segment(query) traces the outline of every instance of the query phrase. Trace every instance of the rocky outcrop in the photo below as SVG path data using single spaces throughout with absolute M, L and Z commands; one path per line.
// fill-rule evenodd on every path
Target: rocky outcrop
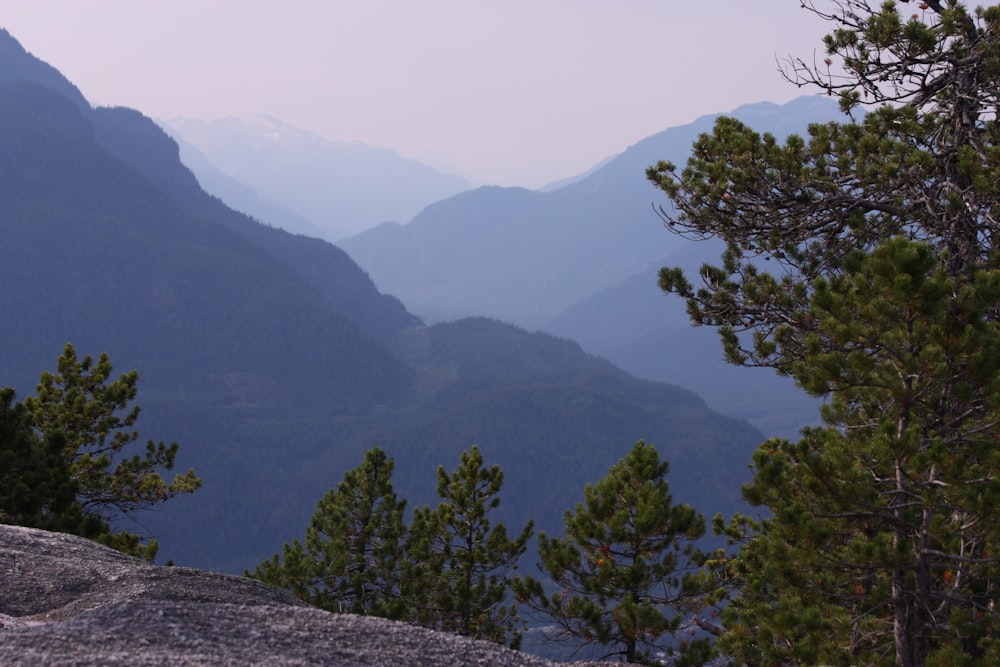
M 254 580 L 184 568 L 153 566 L 79 537 L 0 524 L 0 665 L 131 665 L 350 665 L 359 667 L 381 665 L 503 666 L 550 667 L 555 663 L 492 644 L 378 618 L 331 613 L 312 608 Z

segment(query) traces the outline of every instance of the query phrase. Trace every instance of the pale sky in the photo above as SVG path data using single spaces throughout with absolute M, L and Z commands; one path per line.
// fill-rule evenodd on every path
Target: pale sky
M 268 115 L 334 140 L 358 141 L 386 147 L 480 183 L 534 187 L 572 175 L 658 131 L 743 104 L 766 100 L 780 103 L 815 91 L 798 89 L 781 78 L 776 60 L 790 56 L 822 58 L 822 37 L 829 26 L 790 0 L 356 0 L 0 0 L 0 22 L 28 51 L 62 71 L 94 105 L 129 106 L 157 119 Z

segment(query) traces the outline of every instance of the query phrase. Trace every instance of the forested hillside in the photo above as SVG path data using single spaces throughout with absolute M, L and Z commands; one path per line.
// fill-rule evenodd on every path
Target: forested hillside
M 140 514 L 138 530 L 159 538 L 163 559 L 240 573 L 298 533 L 321 496 L 372 447 L 381 446 L 397 460 L 399 494 L 417 504 L 432 498 L 436 466 L 452 466 L 459 453 L 478 443 L 488 460 L 506 468 L 503 514 L 512 524 L 534 517 L 550 531 L 558 531 L 562 512 L 641 436 L 675 462 L 677 497 L 706 505 L 705 512 L 734 507 L 749 453 L 762 436 L 746 424 L 714 414 L 695 395 L 669 386 L 634 379 L 571 343 L 483 319 L 426 327 L 395 298 L 383 295 L 343 251 L 325 242 L 273 229 L 232 211 L 201 191 L 191 173 L 180 164 L 176 145 L 148 117 L 129 109 L 91 109 L 81 98 L 63 96 L 74 87 L 23 53 L 12 36 L 0 34 L 6 79 L 0 89 L 0 232 L 9 241 L 1 245 L 0 384 L 16 387 L 19 399 L 32 393 L 41 371 L 51 369 L 67 341 L 82 354 L 108 353 L 117 372 L 137 368 L 142 437 L 179 441 L 178 468 L 194 468 L 204 483 L 196 493 L 175 499 L 159 512 Z
M 536 635 L 627 663 L 914 667 L 990 667 L 1000 663 L 1000 122 L 1000 6 L 969 8 L 964 3 L 831 0 L 799 6 L 828 24 L 824 57 L 790 57 L 779 64 L 786 80 L 837 99 L 842 115 L 786 137 L 767 104 L 756 128 L 733 116 L 714 117 L 678 160 L 664 150 L 642 172 L 660 199 L 654 211 L 678 247 L 705 239 L 720 256 L 702 263 L 696 252 L 668 256 L 655 274 L 657 288 L 684 306 L 687 321 L 721 343 L 716 352 L 739 371 L 769 369 L 822 405 L 817 425 L 767 440 L 746 422 L 714 413 L 698 396 L 675 386 L 635 378 L 573 342 L 480 316 L 427 324 L 381 293 L 348 256 L 326 244 L 277 232 L 229 211 L 199 191 L 167 137 L 135 110 L 91 110 L 73 87 L 0 34 L 0 50 L 17 76 L 0 81 L 0 249 L 2 377 L 21 384 L 55 340 L 100 347 L 150 373 L 142 429 L 183 442 L 183 450 L 149 441 L 146 457 L 195 467 L 166 488 L 138 456 L 113 463 L 138 413 L 114 417 L 137 397 L 134 371 L 112 383 L 108 356 L 93 362 L 66 344 L 55 374 L 43 373 L 35 395 L 15 404 L 12 389 L 0 389 L 0 516 L 72 527 L 94 503 L 125 514 L 170 500 L 170 508 L 140 521 L 180 561 L 233 570 L 260 562 L 251 575 L 331 611 L 379 614 L 518 646 L 524 609 L 546 626 Z M 568 290 L 588 299 L 561 324 L 585 329 L 589 311 L 627 313 L 624 286 L 664 258 L 635 261 L 637 248 L 665 250 L 645 235 L 569 221 L 608 220 L 617 205 L 585 194 L 619 175 L 615 160 L 573 185 L 548 193 L 493 188 L 466 193 L 429 207 L 406 227 L 383 226 L 366 235 L 409 271 L 413 292 L 438 308 L 477 304 L 536 317 Z M 587 330 L 588 343 L 629 335 L 622 359 L 665 330 L 645 317 Z M 677 355 L 707 347 L 679 335 L 662 343 Z M 536 570 L 515 574 L 537 529 Z M 692 356 L 671 361 L 680 375 L 706 372 Z M 785 393 L 763 393 L 755 399 L 786 408 Z M 519 300 L 503 290 L 504 280 L 521 288 Z M 503 250 L 524 245 L 519 262 Z M 466 279 L 455 268 L 483 270 Z
M 640 377 L 676 384 L 704 396 L 715 410 L 747 420 L 769 435 L 795 436 L 802 427 L 816 422 L 819 403 L 797 392 L 792 382 L 765 370 L 749 371 L 728 367 L 714 339 L 690 332 L 682 300 L 666 298 L 656 285 L 659 266 L 675 264 L 695 273 L 701 264 L 718 256 L 719 244 L 682 238 L 666 231 L 652 204 L 659 202 L 655 191 L 641 178 L 646 168 L 662 158 L 685 162 L 697 135 L 709 129 L 717 116 L 706 116 L 684 126 L 674 127 L 640 141 L 579 180 L 552 191 L 536 192 L 515 188 L 480 188 L 431 205 L 407 224 L 386 223 L 340 243 L 369 272 L 380 288 L 402 298 L 412 311 L 434 320 L 483 314 L 579 341 L 585 350 L 608 359 Z M 748 104 L 733 111 L 733 115 L 779 137 L 840 115 L 834 102 L 821 97 L 802 97 L 782 106 L 769 103 Z

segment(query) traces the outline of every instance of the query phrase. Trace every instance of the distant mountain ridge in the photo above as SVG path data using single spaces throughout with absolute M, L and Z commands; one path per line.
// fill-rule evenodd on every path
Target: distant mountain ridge
M 184 172 L 167 169 L 170 140 L 138 113 L 123 109 L 94 109 L 90 122 L 62 96 L 28 82 L 0 83 L 0 125 L 3 129 L 0 204 L 6 243 L 0 251 L 5 341 L 18 343 L 19 355 L 6 355 L 1 371 L 28 358 L 51 357 L 68 339 L 85 349 L 107 349 L 120 364 L 143 367 L 153 384 L 183 382 L 189 391 L 202 395 L 226 394 L 230 377 L 256 375 L 262 400 L 274 395 L 294 396 L 296 401 L 323 394 L 343 400 L 385 401 L 389 385 L 361 384 L 353 378 L 361 369 L 334 376 L 320 371 L 326 363 L 349 368 L 363 358 L 369 370 L 397 378 L 397 391 L 405 388 L 410 371 L 347 312 L 305 285 L 297 274 L 239 234 L 214 221 L 184 211 L 169 194 L 185 188 Z M 246 286 L 241 277 L 250 272 L 269 276 L 269 290 L 253 293 L 253 310 L 308 314 L 308 327 L 298 328 L 276 321 L 260 321 L 255 328 L 238 327 Z M 272 328 L 280 330 L 285 346 L 305 346 L 318 333 L 337 339 L 341 345 L 315 351 L 316 359 L 275 358 Z M 10 369 L 14 378 L 24 379 L 27 371 L 36 376 L 43 367 Z M 176 377 L 177 368 L 185 368 L 184 377 Z
M 602 168 L 617 157 L 617 154 L 606 157 L 591 167 L 578 174 L 568 177 L 562 178 L 544 185 L 537 190 L 540 192 L 551 192 L 576 183 L 591 175 Z
M 217 197 L 229 207 L 254 218 L 270 226 L 276 227 L 295 234 L 300 234 L 316 238 L 324 238 L 325 232 L 317 225 L 278 202 L 273 201 L 261 195 L 253 188 L 232 177 L 223 173 L 217 168 L 196 148 L 178 135 L 171 135 L 178 145 L 181 162 L 195 174 L 199 184 L 205 191 Z
M 717 410 L 747 418 L 770 433 L 793 437 L 802 425 L 816 422 L 816 402 L 795 391 L 788 379 L 774 378 L 767 370 L 745 371 L 726 367 L 716 335 L 708 328 L 691 335 L 683 301 L 662 294 L 657 287 L 658 267 L 681 265 L 693 276 L 703 262 L 718 262 L 720 245 L 688 241 L 666 230 L 653 207 L 670 203 L 645 180 L 645 168 L 665 159 L 683 167 L 698 134 L 710 131 L 719 113 L 647 137 L 567 186 L 546 192 L 531 192 L 516 188 L 479 188 L 431 205 L 408 224 L 385 224 L 338 243 L 370 274 L 380 290 L 397 296 L 414 312 L 434 322 L 474 315 L 485 315 L 579 341 L 587 351 L 612 360 L 638 376 L 673 383 L 699 392 Z M 789 134 L 805 132 L 808 124 L 842 118 L 836 102 L 820 97 L 802 97 L 783 105 L 764 102 L 741 106 L 730 113 L 760 132 L 769 132 L 782 140 Z
M 316 134 L 266 116 L 257 116 L 247 120 L 231 117 L 210 121 L 179 118 L 162 121 L 161 125 L 182 143 L 182 159 L 195 173 L 206 189 L 220 185 L 216 172 L 226 175 L 251 188 L 263 199 L 280 204 L 311 224 L 326 240 L 335 241 L 386 221 L 394 220 L 407 221 L 428 204 L 466 190 L 470 185 L 464 178 L 442 173 L 431 167 L 401 156 L 391 149 L 355 142 L 328 140 Z M 273 212 L 248 199 L 240 199 L 230 188 L 224 187 L 212 192 L 230 204 L 269 224 L 281 226 L 284 219 L 268 219 Z M 185 149 L 185 143 L 198 150 L 201 160 Z
M 644 267 L 657 262 L 687 242 L 666 232 L 652 207 L 665 201 L 645 179 L 645 169 L 662 159 L 684 164 L 696 134 L 710 130 L 719 113 L 657 134 L 635 144 L 586 177 L 552 192 L 528 192 L 518 188 L 481 187 L 428 207 L 406 225 L 386 224 L 338 242 L 369 273 L 381 290 L 399 297 L 414 313 L 436 321 L 471 315 L 490 316 L 526 326 L 541 326 L 563 310 L 597 291 L 620 284 Z M 807 122 L 831 120 L 838 112 L 835 102 L 808 96 L 781 106 L 769 103 L 748 104 L 732 112 L 755 128 L 782 136 L 805 127 Z
M 396 489 L 414 505 L 432 502 L 436 467 L 456 465 L 459 453 L 475 444 L 506 472 L 501 520 L 512 526 L 534 518 L 540 528 L 558 534 L 563 511 L 580 500 L 584 485 L 597 479 L 641 437 L 657 445 L 672 465 L 674 497 L 711 513 L 740 507 L 738 485 L 747 478 L 746 461 L 762 435 L 746 423 L 712 412 L 698 396 L 676 387 L 637 379 L 567 341 L 481 317 L 427 327 L 394 297 L 380 293 L 368 276 L 337 246 L 261 224 L 202 191 L 191 171 L 180 164 L 177 144 L 147 117 L 131 109 L 95 109 L 73 97 L 72 85 L 31 62 L 10 35 L 1 33 L 0 49 L 20 71 L 0 85 L 0 285 L 0 386 L 14 386 L 23 398 L 69 340 L 82 355 L 108 351 L 117 370 L 139 369 L 140 434 L 181 443 L 178 467 L 194 467 L 205 483 L 202 489 L 142 518 L 142 528 L 160 538 L 162 555 L 182 564 L 240 573 L 300 534 L 321 495 L 360 462 L 364 450 L 379 445 L 397 460 Z M 526 204 L 539 193 L 521 193 Z M 0 60 L 0 73 L 15 70 Z

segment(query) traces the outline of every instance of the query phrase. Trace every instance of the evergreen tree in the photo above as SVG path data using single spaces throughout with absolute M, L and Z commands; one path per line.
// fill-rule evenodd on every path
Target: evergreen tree
M 159 474 L 158 469 L 172 469 L 178 446 L 148 443 L 145 457 L 125 458 L 124 448 L 138 438 L 138 432 L 122 430 L 133 428 L 140 409 L 136 406 L 121 416 L 136 395 L 137 372 L 133 371 L 110 383 L 112 367 L 106 354 L 95 364 L 89 356 L 78 362 L 73 346 L 67 345 L 58 361 L 58 373 L 43 373 L 36 397 L 28 397 L 23 404 L 13 404 L 14 390 L 0 389 L 0 519 L 11 523 L 72 533 L 93 539 L 126 553 L 153 561 L 159 547 L 154 540 L 143 544 L 141 536 L 111 527 L 115 518 L 162 503 L 178 493 L 195 491 L 201 483 L 191 470 L 168 483 Z
M 297 540 L 285 546 L 282 554 L 260 564 L 251 576 L 267 583 L 287 590 L 295 596 L 321 608 L 337 612 L 382 616 L 396 619 L 403 618 L 409 612 L 400 594 L 400 559 L 403 553 L 405 501 L 398 501 L 391 482 L 394 463 L 380 448 L 367 451 L 359 467 L 346 473 L 342 482 L 320 500 L 306 533 L 304 544 Z
M 685 585 L 686 574 L 694 572 L 698 555 L 692 543 L 705 534 L 705 519 L 687 504 L 673 505 L 666 478 L 669 463 L 661 461 L 654 447 L 639 440 L 628 455 L 612 467 L 604 478 L 584 490 L 584 502 L 565 515 L 566 537 L 550 538 L 543 533 L 539 537 L 540 569 L 557 589 L 548 595 L 542 581 L 526 575 L 515 584 L 518 600 L 553 620 L 561 630 L 559 639 L 584 643 L 599 652 L 601 660 L 617 657 L 629 663 L 659 664 L 664 655 L 674 655 L 675 647 L 681 651 L 672 664 L 700 664 L 713 654 L 706 639 L 677 643 L 675 639 L 682 629 L 689 591 Z
M 488 514 L 500 505 L 499 493 L 503 482 L 503 473 L 497 465 L 487 469 L 477 446 L 461 454 L 461 463 L 453 473 L 447 474 L 442 466 L 437 469 L 437 493 L 442 501 L 435 509 L 426 506 L 415 511 L 410 533 L 406 597 L 414 612 L 418 623 L 441 630 L 519 647 L 523 624 L 509 600 L 509 590 L 517 565 L 533 532 L 533 525 L 530 521 L 515 539 L 510 539 L 503 523 L 492 525 Z
M 720 266 L 703 266 L 697 290 L 677 268 L 660 270 L 661 288 L 686 298 L 693 321 L 719 327 L 728 358 L 735 363 L 773 367 L 816 395 L 830 397 L 822 415 L 828 427 L 807 430 L 799 443 L 769 441 L 754 455 L 755 477 L 745 497 L 773 512 L 744 543 L 738 561 L 720 570 L 738 576 L 743 584 L 727 615 L 723 646 L 749 664 L 895 664 L 901 667 L 997 663 L 997 498 L 1000 470 L 993 430 L 997 421 L 997 249 L 1000 184 L 1000 128 L 995 117 L 1000 90 L 1000 6 L 970 12 L 962 3 L 927 1 L 904 13 L 898 3 L 845 0 L 803 6 L 835 23 L 822 65 L 790 60 L 785 76 L 840 96 L 844 111 L 856 113 L 861 102 L 874 106 L 862 120 L 811 126 L 808 139 L 789 137 L 784 145 L 731 119 L 719 119 L 713 132 L 700 137 L 682 174 L 663 162 L 647 175 L 672 198 L 675 210 L 660 210 L 671 228 L 697 238 L 719 237 L 728 245 Z M 739 517 L 733 535 L 750 524 Z
M 178 448 L 177 442 L 171 444 L 148 442 L 143 456 L 136 454 L 129 458 L 123 450 L 139 439 L 134 427 L 140 411 L 139 406 L 129 407 L 137 395 L 138 373 L 134 370 L 121 375 L 118 380 L 111 380 L 112 366 L 107 354 L 101 354 L 96 363 L 89 355 L 78 361 L 73 345 L 67 344 L 57 363 L 57 373 L 43 372 L 37 389 L 38 395 L 24 400 L 33 424 L 44 436 L 59 434 L 64 440 L 71 476 L 78 486 L 78 496 L 85 512 L 107 518 L 156 506 L 178 494 L 194 492 L 201 483 L 191 470 L 184 474 L 178 474 L 170 481 L 164 480 L 158 470 L 172 470 Z
M 755 454 L 755 481 L 744 489 L 748 500 L 773 512 L 741 552 L 746 585 L 726 614 L 731 633 L 721 644 L 749 664 L 779 660 L 785 664 L 995 664 L 1000 657 L 1000 621 L 994 608 L 1000 591 L 1000 565 L 991 555 L 1000 543 L 1000 455 L 994 428 L 1000 413 L 1000 329 L 984 315 L 1000 301 L 1000 270 L 979 270 L 972 281 L 955 281 L 938 265 L 929 247 L 898 238 L 867 256 L 846 263 L 851 272 L 817 284 L 812 314 L 829 340 L 796 365 L 795 375 L 803 385 L 832 393 L 823 413 L 829 427 L 806 429 L 800 442 L 769 441 Z M 953 411 L 946 404 L 958 401 L 967 411 L 945 423 L 938 418 Z
M 64 454 L 65 444 L 60 434 L 53 434 L 43 438 L 33 428 L 29 413 L 23 404 L 14 403 L 15 391 L 9 388 L 0 390 L 0 522 L 34 527 L 49 530 L 82 534 L 91 537 L 102 532 L 104 527 L 99 521 L 86 522 L 77 497 L 77 486 L 71 477 L 68 462 Z

